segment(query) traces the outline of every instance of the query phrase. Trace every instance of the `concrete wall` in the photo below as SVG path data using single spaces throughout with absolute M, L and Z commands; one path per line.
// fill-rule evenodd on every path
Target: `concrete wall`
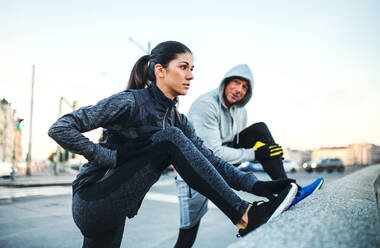
M 329 247 L 333 248 L 338 247 L 346 248 L 374 247 L 380 247 L 380 220 L 378 208 L 376 201 L 376 194 L 374 185 L 376 180 L 380 174 L 380 164 L 370 166 L 348 175 L 327 185 L 323 185 L 321 189 L 282 214 L 274 220 L 260 227 L 234 244 L 230 245 L 229 248 L 238 248 L 269 247 L 273 248 L 294 247 L 300 248 L 307 247 Z

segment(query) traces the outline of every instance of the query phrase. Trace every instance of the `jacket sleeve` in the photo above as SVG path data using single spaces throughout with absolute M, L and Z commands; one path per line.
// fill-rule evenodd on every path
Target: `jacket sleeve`
M 252 161 L 255 159 L 255 154 L 253 149 L 249 148 L 233 148 L 222 144 L 220 132 L 219 121 L 219 112 L 217 106 L 209 102 L 204 100 L 200 100 L 194 104 L 190 109 L 188 115 L 191 122 L 194 126 L 196 133 L 200 138 L 204 140 L 205 145 L 212 150 L 215 154 L 217 156 L 232 164 L 243 163 L 241 162 Z
M 181 115 L 181 129 L 184 133 L 192 142 L 198 149 L 210 162 L 216 169 L 219 173 L 226 181 L 230 186 L 236 190 L 242 190 L 248 192 L 250 192 L 253 186 L 258 180 L 256 176 L 252 173 L 248 173 L 240 171 L 234 166 L 228 163 L 222 159 L 214 155 L 214 153 L 204 145 L 202 139 L 196 136 L 194 128 L 192 125 L 184 115 Z
M 60 117 L 49 129 L 48 134 L 54 140 L 65 149 L 75 153 L 83 155 L 90 163 L 108 168 L 116 166 L 116 151 L 104 147 L 97 143 L 93 143 L 86 137 L 82 133 L 101 127 L 104 127 L 111 123 L 122 115 L 129 119 L 135 108 L 135 101 L 132 92 L 121 92 L 100 101 L 96 104 L 80 108 L 73 112 Z

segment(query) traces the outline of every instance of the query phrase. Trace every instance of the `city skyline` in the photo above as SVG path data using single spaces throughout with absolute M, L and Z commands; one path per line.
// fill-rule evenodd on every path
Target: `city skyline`
M 24 152 L 27 147 L 32 64 L 36 65 L 33 143 L 33 156 L 37 159 L 43 159 L 56 149 L 56 144 L 47 135 L 48 128 L 58 117 L 58 103 L 61 96 L 82 106 L 92 104 L 123 89 L 133 65 L 143 52 L 130 41 L 131 37 L 145 47 L 150 40 L 152 47 L 165 40 L 177 40 L 184 43 L 194 52 L 195 74 L 188 96 L 180 97 L 179 111 L 186 113 L 191 104 L 199 95 L 217 87 L 225 72 L 236 64 L 245 63 L 251 67 L 255 82 L 252 100 L 247 105 L 249 123 L 265 121 L 271 129 L 277 142 L 285 147 L 304 150 L 327 146 L 344 146 L 356 143 L 372 143 L 380 146 L 380 117 L 378 113 L 380 85 L 380 60 L 378 52 L 379 37 L 375 31 L 380 22 L 376 11 L 380 6 L 377 1 L 329 1 L 284 3 L 280 1 L 265 3 L 259 1 L 209 2 L 195 1 L 191 4 L 164 1 L 159 3 L 147 0 L 144 5 L 122 1 L 112 1 L 106 4 L 91 1 L 71 2 L 49 1 L 13 1 L 5 0 L 0 11 L 0 97 L 8 100 L 17 111 L 17 116 L 25 119 L 23 138 Z M 96 140 L 98 132 L 91 135 L 91 139 Z M 64 113 L 71 109 L 65 106 Z

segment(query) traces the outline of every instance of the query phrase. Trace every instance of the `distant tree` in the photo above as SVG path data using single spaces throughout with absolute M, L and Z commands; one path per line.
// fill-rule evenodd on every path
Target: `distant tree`
M 53 152 L 48 156 L 48 160 L 51 162 L 54 162 L 55 161 L 56 153 L 57 152 Z
M 64 162 L 69 160 L 69 157 L 74 158 L 75 158 L 75 154 L 74 153 L 70 154 L 69 151 L 65 150 L 62 151 L 64 152 L 60 152 L 59 155 L 59 162 Z M 52 152 L 48 157 L 48 160 L 52 162 L 54 162 L 56 157 L 56 152 Z

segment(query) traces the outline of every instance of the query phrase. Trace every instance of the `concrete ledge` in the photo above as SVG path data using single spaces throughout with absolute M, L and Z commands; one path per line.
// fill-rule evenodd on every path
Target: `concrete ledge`
M 376 195 L 376 199 L 378 211 L 378 212 L 380 216 L 380 175 L 378 175 L 377 179 L 375 181 L 374 186 Z
M 229 246 L 229 248 L 266 247 L 276 248 L 277 247 L 295 247 L 299 248 L 306 247 L 380 247 L 380 219 L 377 204 L 376 195 L 378 195 L 380 180 L 376 180 L 380 174 L 380 164 L 370 166 L 348 175 L 327 185 L 325 184 L 322 189 L 284 213 L 273 221 L 262 226 L 244 238 Z M 375 181 L 378 183 L 376 187 Z

